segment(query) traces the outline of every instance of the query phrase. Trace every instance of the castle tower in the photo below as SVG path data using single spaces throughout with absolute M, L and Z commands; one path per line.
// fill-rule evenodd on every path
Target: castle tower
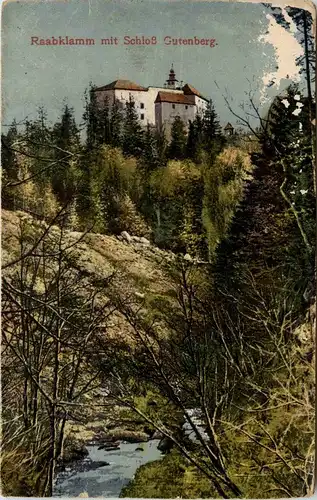
M 174 69 L 173 68 L 173 63 L 171 68 L 168 79 L 166 81 L 166 88 L 171 89 L 176 89 L 176 84 L 178 81 L 176 78 Z

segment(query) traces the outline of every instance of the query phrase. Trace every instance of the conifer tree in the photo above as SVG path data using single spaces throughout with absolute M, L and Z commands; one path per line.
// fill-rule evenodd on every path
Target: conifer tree
M 219 269 L 225 268 L 228 276 L 238 276 L 240 267 L 247 263 L 249 269 L 286 269 L 291 270 L 291 281 L 296 282 L 297 289 L 309 287 L 314 263 L 313 249 L 315 236 L 315 202 L 313 182 L 313 174 L 311 170 L 310 129 L 308 102 L 300 93 L 296 86 L 290 86 L 286 93 L 274 100 L 267 118 L 268 126 L 262 137 L 260 152 L 252 154 L 252 161 L 255 166 L 254 178 L 246 190 L 245 196 L 240 208 L 235 215 L 228 240 L 222 243 L 218 253 Z M 233 271 L 238 269 L 238 274 Z
M 47 113 L 44 107 L 40 106 L 37 111 L 37 118 L 32 121 L 26 121 L 25 128 L 25 132 L 23 135 L 23 147 L 19 148 L 30 156 L 24 156 L 24 163 L 26 163 L 26 158 L 28 158 L 28 167 L 29 173 L 35 176 L 37 185 L 44 192 L 45 188 L 50 184 L 51 175 L 51 171 L 48 167 L 48 163 L 43 159 L 45 158 L 52 157 L 52 129 L 47 120 Z M 22 147 L 22 141 L 20 145 Z
M 18 133 L 16 121 L 14 120 L 9 128 L 7 134 L 1 134 L 1 145 L 2 159 L 3 175 L 2 188 L 3 186 L 2 195 L 2 203 L 4 208 L 14 209 L 14 192 L 10 188 L 10 184 L 16 182 L 18 178 L 18 168 L 17 154 L 15 150 L 15 143 L 18 138 Z
M 119 102 L 116 98 L 113 103 L 111 108 L 110 119 L 110 124 L 109 128 L 110 134 L 110 144 L 114 147 L 121 147 L 122 143 L 122 112 Z
M 78 176 L 77 156 L 80 150 L 80 143 L 79 130 L 76 124 L 74 116 L 74 110 L 65 104 L 60 121 L 55 124 L 53 130 L 53 137 L 55 149 L 54 154 L 57 161 L 51 175 L 53 192 L 57 195 L 58 199 L 63 203 L 70 199 L 74 196 L 76 187 L 76 179 Z
M 170 159 L 182 159 L 185 157 L 186 151 L 187 136 L 186 135 L 185 125 L 179 116 L 176 116 L 172 125 L 171 134 L 171 141 L 169 147 L 169 155 L 168 153 Z
M 13 148 L 15 143 L 18 138 L 18 133 L 16 121 L 14 119 L 8 130 L 7 134 L 2 134 L 2 163 L 4 172 L 9 180 L 17 180 L 17 168 L 16 154 Z
M 304 244 L 303 252 L 311 254 L 314 244 L 315 224 L 311 223 L 315 216 L 315 179 L 314 162 L 312 156 L 311 141 L 310 102 L 308 97 L 304 97 L 299 90 L 297 85 L 292 85 L 287 90 L 286 95 L 277 98 L 272 105 L 269 122 L 269 135 L 264 144 L 264 154 L 275 167 L 281 171 L 282 181 L 280 188 L 280 192 L 290 213 L 295 219 L 297 228 L 296 232 Z M 268 142 L 269 148 L 265 148 Z
M 196 133 L 194 125 L 192 121 L 189 122 L 189 127 L 187 140 L 186 151 L 186 157 L 192 159 L 194 159 L 196 155 Z
M 32 139 L 32 134 L 36 135 L 36 140 L 42 143 L 46 144 L 50 138 L 51 130 L 48 124 L 47 111 L 43 106 L 39 106 L 37 110 L 37 119 L 32 122 L 27 121 L 26 124 L 27 134 L 27 138 Z
M 165 166 L 167 161 L 168 151 L 168 144 L 165 133 L 164 129 L 155 132 L 156 147 L 158 155 L 159 163 L 160 166 Z
M 109 109 L 107 100 L 105 100 L 102 106 L 97 102 L 96 87 L 91 84 L 88 92 L 86 89 L 84 97 L 85 99 L 85 108 L 83 117 L 86 127 L 86 147 L 90 150 L 99 145 L 110 141 L 109 126 Z
M 221 129 L 217 115 L 213 104 L 211 100 L 210 100 L 207 105 L 206 109 L 203 116 L 203 137 L 204 149 L 209 153 L 215 155 L 219 153 L 224 143 L 224 141 L 221 133 Z
M 186 156 L 196 162 L 199 162 L 201 157 L 201 152 L 203 144 L 203 122 L 201 116 L 197 114 L 194 120 L 190 121 L 186 149 Z
M 154 133 L 149 124 L 148 123 L 146 131 L 144 135 L 144 149 L 142 157 L 142 163 L 145 173 L 149 174 L 158 167 L 160 163 L 158 154 L 157 145 L 157 141 Z
M 39 106 L 37 110 L 37 118 L 33 121 L 27 120 L 25 126 L 25 140 L 29 142 L 29 147 L 34 146 L 35 148 L 41 146 L 42 144 L 43 148 L 48 147 L 51 137 L 51 129 L 48 124 L 47 115 L 47 111 L 43 106 Z
M 98 118 L 100 123 L 99 127 L 100 129 L 100 133 L 99 144 L 109 144 L 111 143 L 111 139 L 110 118 L 111 114 L 110 113 L 109 98 L 106 96 L 103 100 L 101 105 L 98 106 Z
M 122 148 L 125 155 L 130 156 L 140 157 L 143 151 L 144 144 L 143 131 L 135 108 L 135 104 L 134 100 L 130 97 L 129 101 L 126 102 L 125 113 L 125 118 L 123 128 Z
M 103 131 L 104 135 L 104 143 L 106 144 L 110 144 L 111 140 L 110 123 L 110 114 L 109 99 L 105 98 L 103 103 L 102 112 Z

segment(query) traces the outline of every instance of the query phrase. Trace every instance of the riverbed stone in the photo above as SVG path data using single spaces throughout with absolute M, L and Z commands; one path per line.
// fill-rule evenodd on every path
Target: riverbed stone
M 101 444 L 98 448 L 98 450 L 110 451 L 119 450 L 120 448 L 120 444 L 119 442 L 117 443 L 107 443 Z
M 64 447 L 64 451 L 62 459 L 63 463 L 67 463 L 85 458 L 89 453 L 87 449 L 83 443 L 74 439 L 68 438 L 65 439 Z
M 173 442 L 170 438 L 166 437 L 164 437 L 159 443 L 157 447 L 162 453 L 167 453 L 171 450 L 173 446 Z
M 88 470 L 95 470 L 95 469 L 107 466 L 111 465 L 109 464 L 111 463 L 104 461 L 95 461 L 97 462 L 92 462 L 89 466 Z
M 149 435 L 142 431 L 135 431 L 124 429 L 117 428 L 110 431 L 109 432 L 107 436 L 115 438 L 117 440 L 124 441 L 130 443 L 135 443 L 146 442 L 150 439 Z

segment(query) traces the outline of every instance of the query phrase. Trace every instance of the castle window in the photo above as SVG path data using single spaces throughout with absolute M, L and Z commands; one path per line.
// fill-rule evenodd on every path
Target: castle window
M 140 103 L 140 108 L 143 109 L 144 109 L 144 103 Z
M 188 109 L 188 106 L 186 104 L 185 109 Z
M 172 104 L 172 108 L 175 109 L 175 104 Z
M 141 120 L 144 120 L 144 114 L 141 114 L 140 116 Z

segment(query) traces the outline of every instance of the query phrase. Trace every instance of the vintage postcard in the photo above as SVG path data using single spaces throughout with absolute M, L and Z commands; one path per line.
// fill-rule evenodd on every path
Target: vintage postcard
M 196 0 L 6 0 L 2 6 L 2 306 L 1 376 L 2 406 L 1 492 L 4 497 L 209 498 L 287 498 L 311 496 L 314 490 L 315 416 L 315 219 L 316 195 L 315 6 L 306 0 L 272 3 Z

